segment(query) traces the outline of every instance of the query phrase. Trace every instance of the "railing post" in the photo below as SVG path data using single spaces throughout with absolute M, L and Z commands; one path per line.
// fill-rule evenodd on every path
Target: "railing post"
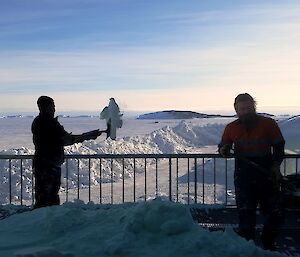
M 78 159 L 77 166 L 77 198 L 79 201 L 80 194 L 79 190 L 80 192 L 80 180 L 79 182 L 80 178 L 79 171 L 80 162 L 79 164 L 80 160 L 78 158 L 77 161 Z
M 133 173 L 133 181 L 134 179 L 133 184 L 133 194 L 134 204 L 136 201 L 136 160 L 135 158 L 133 159 L 134 163 L 133 170 L 134 168 Z
M 125 201 L 125 177 L 124 179 L 125 173 L 125 162 L 123 157 L 122 162 L 122 203 L 126 202 Z
M 88 197 L 90 203 L 91 200 L 91 158 L 88 158 Z
M 214 204 L 216 204 L 216 158 L 213 158 L 213 162 L 214 166 L 213 170 L 214 176 L 213 174 L 214 178 Z
M 145 175 L 144 180 L 145 187 L 144 188 L 144 200 L 146 203 L 147 197 L 147 160 L 145 157 L 144 162 L 145 167 L 144 165 L 144 171 Z
M 66 202 L 68 202 L 68 182 L 69 178 L 68 165 L 68 157 L 66 160 Z
M 99 175 L 100 179 L 99 177 L 99 203 L 102 204 L 102 158 L 100 158 L 100 162 L 99 166 L 100 166 Z
M 172 201 L 172 161 L 170 157 L 169 160 L 169 200 Z
M 20 173 L 21 187 L 21 193 L 20 191 L 21 195 L 20 194 L 21 199 L 20 199 L 21 201 L 21 207 L 23 204 L 23 162 L 21 158 L 20 160 Z
M 11 159 L 9 159 L 9 202 L 11 205 L 12 201 L 12 174 L 11 174 L 12 172 L 11 167 L 12 169 L 11 163 Z
M 193 190 L 195 190 L 194 197 L 194 201 L 196 205 L 197 203 L 197 158 L 194 158 L 194 170 L 195 174 L 194 175 L 194 181 L 195 179 L 194 184 L 195 189 Z
M 202 160 L 202 204 L 206 203 L 205 202 L 205 183 L 204 185 L 205 179 L 205 162 L 203 157 Z
M 228 181 L 228 161 L 226 157 L 225 159 L 225 205 L 227 206 L 228 201 L 227 197 Z
M 179 174 L 179 167 L 178 158 L 176 158 L 176 202 L 180 201 L 179 200 L 179 194 L 178 196 L 179 192 L 178 192 L 179 190 L 179 178 L 178 180 Z
M 113 160 L 111 157 L 111 204 L 113 204 Z
M 32 207 L 34 204 L 34 197 L 35 195 L 34 190 L 35 186 L 34 173 L 33 163 L 33 159 L 31 159 L 31 169 L 32 167 L 31 172 L 32 170 L 31 174 L 31 178 L 32 190 L 31 189 L 32 197 Z
M 155 158 L 156 175 L 154 176 L 156 176 L 155 179 L 155 184 L 156 194 L 156 198 L 158 195 L 158 158 Z
M 187 170 L 188 168 L 187 174 L 188 180 L 187 184 L 188 188 L 187 191 L 188 189 L 188 204 L 190 204 L 190 160 L 188 157 L 187 161 L 188 159 L 187 167 L 188 165 Z

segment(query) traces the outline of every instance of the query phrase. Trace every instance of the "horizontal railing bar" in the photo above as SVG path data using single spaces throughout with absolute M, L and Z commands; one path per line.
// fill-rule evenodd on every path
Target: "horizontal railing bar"
M 86 154 L 66 154 L 64 159 L 86 159 L 90 158 L 93 159 L 97 158 L 97 159 L 101 158 L 105 159 L 114 158 L 112 159 L 131 158 L 184 158 L 223 158 L 221 155 L 217 154 L 90 154 L 92 155 Z M 0 155 L 0 159 L 33 159 L 35 155 Z M 300 158 L 300 154 L 286 154 L 285 153 L 284 158 Z
M 0 153 L 0 160 L 3 159 L 3 160 L 8 159 L 20 159 L 18 160 L 23 159 L 21 160 L 28 159 L 33 159 L 34 157 L 34 155 L 1 155 Z

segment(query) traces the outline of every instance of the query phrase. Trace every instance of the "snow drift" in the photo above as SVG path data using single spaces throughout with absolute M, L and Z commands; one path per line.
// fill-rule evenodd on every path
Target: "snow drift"
M 220 124 L 202 125 L 196 126 L 188 122 L 182 121 L 177 126 L 173 127 L 166 126 L 147 135 L 139 136 L 129 136 L 115 140 L 95 141 L 88 141 L 70 146 L 65 148 L 65 154 L 137 154 L 135 153 L 148 154 L 177 153 L 193 153 L 195 149 L 204 146 L 217 144 L 224 127 L 224 125 Z M 80 160 L 78 165 L 78 160 L 70 160 L 68 163 L 70 174 L 68 175 L 69 181 L 68 189 L 75 189 L 78 187 L 77 182 L 78 178 L 77 169 L 79 165 L 80 173 L 80 188 L 87 188 L 89 184 L 89 165 L 88 160 Z M 103 159 L 100 167 L 99 160 L 91 160 L 91 185 L 99 185 L 100 182 L 111 182 L 111 161 Z M 31 160 L 26 160 L 22 162 L 23 174 L 23 200 L 30 200 L 32 196 L 31 187 L 32 189 L 32 164 Z M 0 161 L 0 165 L 1 171 L 0 178 L 2 185 L 0 192 L 0 203 L 8 203 L 9 181 L 9 161 Z M 15 200 L 20 199 L 21 179 L 20 160 L 12 160 L 12 171 L 11 178 L 13 186 L 12 191 Z M 122 178 L 122 160 L 115 160 L 114 165 L 113 181 L 117 181 Z M 12 149 L 1 151 L 0 154 L 34 154 L 33 150 L 26 148 Z M 129 178 L 133 176 L 133 160 L 125 160 L 125 169 L 124 174 L 125 178 Z M 135 165 L 137 173 L 143 172 L 144 160 L 137 159 Z M 154 160 L 149 160 L 149 165 L 154 164 Z M 64 175 L 65 173 L 65 163 L 62 167 Z M 102 173 L 100 178 L 100 169 Z M 63 183 L 62 191 L 65 185 Z
M 230 228 L 224 232 L 208 232 L 194 222 L 187 206 L 166 202 L 159 199 L 144 203 L 107 206 L 90 204 L 86 205 L 80 202 L 44 208 L 12 216 L 1 221 L 0 234 L 5 236 L 0 239 L 0 250 L 1 256 L 10 257 L 80 257 L 117 256 L 132 257 L 143 256 L 154 257 L 158 256 L 162 257 L 177 256 L 194 257 L 198 256 L 205 257 L 219 256 L 254 257 L 278 257 L 282 254 L 269 252 L 256 247 L 253 242 L 248 242 L 237 236 Z

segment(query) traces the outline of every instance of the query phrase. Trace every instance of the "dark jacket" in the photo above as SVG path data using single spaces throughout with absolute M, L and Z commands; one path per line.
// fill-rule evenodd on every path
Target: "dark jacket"
M 71 137 L 69 133 L 65 131 L 64 127 L 58 122 L 57 118 L 54 118 L 49 115 L 40 113 L 34 120 L 32 124 L 33 142 L 35 146 L 35 153 L 33 166 L 35 167 L 39 165 L 46 165 L 57 166 L 61 165 L 64 161 L 64 153 L 65 137 Z
M 279 128 L 275 120 L 270 118 L 257 115 L 254 125 L 250 130 L 246 129 L 242 122 L 238 119 L 228 124 L 225 128 L 219 148 L 223 145 L 234 145 L 234 150 L 236 157 L 241 156 L 253 161 L 258 164 L 266 168 L 270 168 L 275 161 L 278 165 L 282 162 L 284 154 L 284 147 L 285 141 Z M 238 159 L 237 162 L 238 166 L 243 165 L 243 162 Z

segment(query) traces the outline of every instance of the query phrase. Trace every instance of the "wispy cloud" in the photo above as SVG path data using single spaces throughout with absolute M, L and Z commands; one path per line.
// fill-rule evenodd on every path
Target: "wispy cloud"
M 54 90 L 82 90 L 85 86 L 94 89 L 98 88 L 133 89 L 144 88 L 148 86 L 156 88 L 182 87 L 200 84 L 204 86 L 218 86 L 228 82 L 236 84 L 248 82 L 260 85 L 267 80 L 276 84 L 294 81 L 296 83 L 299 78 L 298 71 L 300 56 L 300 51 L 295 43 L 290 44 L 289 42 L 272 45 L 261 43 L 252 44 L 242 42 L 229 46 L 189 48 L 175 47 L 166 49 L 146 47 L 140 48 L 116 48 L 110 51 L 82 51 L 57 53 L 53 52 L 15 52 L 1 55 L 0 70 L 0 89 L 4 94 L 6 90 L 16 90 L 23 84 L 32 85 L 28 90 L 39 91 L 42 85 Z M 24 87 L 20 89 L 27 91 Z M 299 34 L 297 42 L 300 38 Z
M 151 109 L 153 105 L 158 106 L 157 98 L 168 108 L 175 103 L 179 106 L 186 104 L 195 108 L 199 103 L 194 95 L 204 94 L 206 98 L 200 104 L 206 106 L 221 95 L 227 98 L 216 101 L 221 105 L 231 102 L 231 98 L 240 91 L 250 91 L 271 105 L 276 100 L 277 104 L 289 103 L 293 105 L 299 104 L 294 96 L 298 94 L 300 58 L 299 44 L 300 40 L 300 5 L 294 2 L 284 3 L 252 3 L 235 5 L 231 9 L 223 5 L 215 5 L 210 8 L 201 7 L 200 3 L 193 8 L 186 5 L 179 11 L 179 5 L 171 9 L 166 8 L 166 4 L 158 5 L 141 2 L 136 9 L 118 1 L 106 2 L 89 1 L 85 7 L 81 8 L 80 1 L 76 1 L 75 7 L 71 7 L 71 1 L 63 1 L 61 5 L 48 2 L 49 10 L 39 5 L 37 14 L 28 7 L 25 13 L 18 9 L 14 20 L 8 15 L 0 17 L 0 25 L 3 31 L 0 36 L 0 92 L 3 96 L 15 94 L 26 96 L 32 100 L 32 97 L 44 93 L 54 94 L 58 97 L 70 95 L 77 97 L 81 94 L 91 97 L 101 91 L 101 95 L 109 96 L 122 92 L 121 96 L 130 99 L 137 95 L 138 99 L 130 108 Z M 283 85 L 286 89 L 284 99 L 280 98 L 280 89 Z M 275 93 L 270 103 L 267 97 L 270 90 Z M 9 106 L 9 100 L 4 106 L 5 98 L 0 107 Z M 174 100 L 181 96 L 184 100 Z

